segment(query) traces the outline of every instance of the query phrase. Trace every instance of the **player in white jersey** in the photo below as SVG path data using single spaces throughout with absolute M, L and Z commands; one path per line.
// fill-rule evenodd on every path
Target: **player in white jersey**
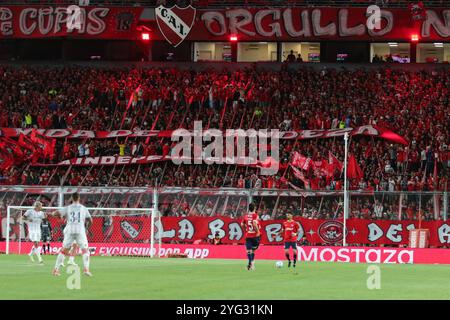
M 38 258 L 38 262 L 42 264 L 43 262 L 40 253 L 40 249 L 39 244 L 41 240 L 41 224 L 43 219 L 47 217 L 45 213 L 42 210 L 42 203 L 37 200 L 34 204 L 34 208 L 27 210 L 23 216 L 23 220 L 27 223 L 28 229 L 29 239 L 33 242 L 33 246 L 29 254 L 30 260 L 34 262 L 33 254 Z
M 66 254 L 67 256 L 70 249 L 75 241 L 81 249 L 84 268 L 83 273 L 88 276 L 92 276 L 89 270 L 89 265 L 90 255 L 86 233 L 85 224 L 86 220 L 90 223 L 92 223 L 92 218 L 87 208 L 79 203 L 79 195 L 75 192 L 72 196 L 72 204 L 63 209 L 63 210 L 52 213 L 66 219 L 67 223 L 64 232 L 64 237 L 62 250 L 58 255 L 53 272 L 53 275 L 57 276 L 61 275 L 59 269 L 63 262 Z

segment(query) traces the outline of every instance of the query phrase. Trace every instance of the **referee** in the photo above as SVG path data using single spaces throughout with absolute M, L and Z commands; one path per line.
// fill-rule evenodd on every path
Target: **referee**
M 42 242 L 43 242 L 42 246 L 43 250 L 43 254 L 46 254 L 47 251 L 49 255 L 51 253 L 50 248 L 51 235 L 52 229 L 49 220 L 46 218 L 42 220 L 41 227 Z

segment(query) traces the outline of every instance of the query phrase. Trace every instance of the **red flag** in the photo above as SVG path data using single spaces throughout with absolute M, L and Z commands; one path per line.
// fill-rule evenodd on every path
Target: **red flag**
M 291 167 L 295 176 L 299 179 L 304 182 L 305 186 L 309 185 L 309 181 L 300 170 L 291 165 Z
M 291 164 L 294 166 L 306 171 L 307 170 L 308 170 L 311 165 L 311 159 L 303 156 L 298 152 L 294 152 L 293 158 Z
M 355 179 L 359 180 L 363 178 L 363 173 L 356 159 L 353 155 L 350 155 L 348 160 L 347 173 L 347 177 L 351 179 Z
M 343 163 L 338 160 L 332 153 L 333 152 L 329 151 L 328 162 L 328 164 L 326 168 L 327 174 L 328 177 L 332 177 L 336 170 L 337 170 L 340 172 L 342 172 L 343 167 Z
M 369 145 L 366 149 L 364 153 L 364 157 L 367 159 L 371 157 L 369 156 L 371 156 L 373 152 L 373 148 L 372 145 Z
M 0 148 L 6 151 L 13 160 L 14 158 L 14 163 L 18 164 L 24 161 L 25 155 L 24 151 L 21 146 L 20 147 L 16 141 L 6 137 L 2 137 L 0 140 Z
M 387 140 L 397 143 L 403 144 L 404 145 L 408 145 L 408 142 L 404 138 L 397 134 L 385 128 L 377 126 L 373 126 L 378 132 L 380 137 Z
M 29 137 L 21 133 L 19 137 L 18 144 L 25 149 L 28 150 L 28 154 L 27 159 L 32 159 L 32 164 L 36 163 L 39 158 L 43 155 L 43 150 L 39 148 L 39 146 L 34 143 Z
M 140 84 L 136 89 L 132 91 L 130 97 L 128 101 L 127 106 L 122 117 L 121 126 L 122 127 L 126 118 L 126 117 L 128 110 L 132 104 L 134 97 L 136 97 L 137 99 L 139 88 L 140 90 Z
M 55 148 L 56 140 L 52 138 L 50 138 L 42 134 L 35 129 L 33 129 L 31 135 L 31 139 L 39 148 L 43 150 L 43 155 L 46 157 L 50 158 L 50 159 L 54 157 Z
M 259 161 L 257 162 L 257 166 L 265 168 L 275 167 L 279 167 L 279 163 L 273 157 L 269 156 L 263 161 Z
M 329 164 L 333 165 L 336 169 L 337 168 L 341 173 L 343 169 L 343 163 L 336 158 L 332 153 L 333 152 L 329 151 Z
M 329 172 L 328 171 L 328 165 L 327 161 L 323 160 L 318 160 L 320 161 L 313 161 L 312 164 L 314 170 L 314 174 L 317 176 L 328 176 Z
M 194 100 L 194 94 L 192 94 L 189 98 L 188 102 L 188 106 L 192 105 L 192 104 Z
M 0 148 L 0 170 L 5 171 L 9 169 L 14 163 L 14 161 L 13 159 L 8 152 L 4 152 L 6 151 L 2 148 Z

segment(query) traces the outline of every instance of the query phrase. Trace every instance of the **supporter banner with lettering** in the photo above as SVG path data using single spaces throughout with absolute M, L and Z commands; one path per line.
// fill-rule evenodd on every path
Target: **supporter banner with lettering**
M 54 164 L 40 163 L 32 163 L 29 165 L 36 167 L 74 166 L 100 166 L 123 165 L 148 164 L 158 162 L 177 160 L 183 161 L 183 163 L 195 163 L 196 160 L 201 161 L 211 161 L 211 163 L 219 163 L 220 158 L 216 157 L 194 158 L 181 156 L 174 158 L 167 156 L 153 155 L 151 156 L 140 156 L 136 157 L 124 156 L 109 156 L 87 157 L 75 158 L 62 161 Z M 231 164 L 235 164 L 239 166 L 245 166 L 262 168 L 259 161 L 249 157 L 246 165 L 243 158 L 234 158 L 227 161 L 224 159 L 223 163 Z M 279 168 L 283 169 L 287 168 L 287 164 L 279 164 Z
M 223 244 L 244 243 L 245 236 L 240 224 L 241 220 L 220 216 L 212 217 L 161 217 L 161 224 L 157 221 L 155 225 L 156 237 L 162 236 L 163 242 L 204 243 L 211 241 L 218 232 Z M 418 228 L 418 221 L 410 221 L 374 220 L 356 219 L 347 219 L 347 243 L 351 245 L 409 245 L 409 230 Z M 105 228 L 103 218 L 94 218 L 94 223 L 89 229 L 88 238 L 92 241 L 119 243 L 124 242 L 148 242 L 150 237 L 150 217 L 146 215 L 129 217 L 119 216 L 113 218 Z M 342 221 L 336 220 L 320 220 L 300 218 L 296 218 L 301 227 L 298 236 L 299 242 L 304 236 L 310 245 L 327 245 L 342 244 L 344 230 Z M 421 228 L 430 230 L 429 244 L 434 247 L 450 246 L 450 221 L 422 221 Z M 283 244 L 283 237 L 279 234 L 283 220 L 261 221 L 262 229 L 261 243 L 267 245 Z M 62 233 L 56 233 L 54 240 L 62 238 Z
M 282 131 L 279 134 L 279 139 L 319 139 L 339 137 L 343 137 L 346 132 L 351 136 L 367 135 L 368 136 L 379 137 L 394 142 L 406 145 L 409 144 L 404 138 L 388 129 L 382 127 L 370 125 L 360 126 L 361 127 L 340 129 L 318 130 Z M 63 139 L 102 139 L 122 137 L 145 137 L 170 138 L 174 132 L 173 130 L 143 130 L 135 131 L 127 130 L 105 131 L 74 130 L 68 129 L 38 129 L 37 131 L 48 137 Z M 0 128 L 0 136 L 13 137 L 18 137 L 21 133 L 25 135 L 30 135 L 33 129 L 11 128 Z M 227 130 L 223 132 L 224 136 L 235 134 L 235 130 Z
M 412 33 L 417 33 L 422 41 L 446 41 L 450 35 L 449 24 L 450 11 L 443 8 L 426 8 L 422 19 L 415 20 L 409 9 L 391 9 L 383 8 L 378 12 L 367 12 L 367 8 L 326 8 L 322 7 L 306 8 L 297 7 L 281 8 L 235 8 L 211 10 L 174 7 L 170 8 L 102 7 L 83 7 L 69 9 L 65 6 L 1 6 L 0 11 L 0 38 L 37 38 L 65 36 L 104 39 L 139 39 L 140 34 L 139 27 L 143 25 L 152 30 L 152 40 L 165 40 L 177 46 L 182 40 L 195 41 L 227 41 L 231 33 L 238 36 L 239 41 L 301 41 L 324 40 L 352 40 L 379 41 L 384 40 L 409 41 Z M 78 18 L 80 22 L 80 28 L 69 29 L 71 21 L 76 23 Z M 173 34 L 177 35 L 180 39 L 173 39 L 168 32 L 169 27 Z M 377 16 L 381 16 L 381 25 L 377 27 Z
M 67 195 L 77 192 L 82 195 L 101 194 L 136 195 L 137 194 L 148 194 L 154 192 L 153 188 L 147 187 L 81 187 L 77 186 L 69 187 L 61 187 L 51 186 L 47 187 L 37 186 L 0 186 L 0 192 L 22 193 L 48 195 L 54 195 L 60 192 Z M 159 187 L 158 191 L 160 195 L 176 195 L 180 196 L 185 195 L 226 196 L 237 196 L 248 197 L 249 193 L 249 189 L 229 188 L 205 189 L 192 187 Z M 342 196 L 344 191 L 315 191 L 279 189 L 261 189 L 252 189 L 252 196 L 266 196 L 275 197 L 279 196 L 286 197 L 309 197 L 332 196 Z M 373 196 L 375 191 L 350 190 L 351 195 L 361 195 Z
M 405 40 L 409 42 L 412 33 L 418 34 L 421 40 L 446 40 L 450 35 L 450 31 L 448 27 L 450 10 L 440 9 L 427 9 L 425 20 L 417 21 L 413 20 L 410 11 L 405 9 L 390 9 L 382 8 L 379 13 L 381 17 L 381 26 L 375 26 L 377 13 L 374 12 L 367 14 L 367 8 L 307 8 L 296 7 L 292 8 L 231 8 L 227 10 L 220 10 L 200 12 L 200 19 L 201 23 L 197 22 L 193 28 L 196 32 L 191 32 L 187 39 L 192 40 L 228 40 L 229 34 L 236 34 L 239 41 L 258 41 L 345 40 L 366 40 L 370 41 L 389 40 Z
M 76 158 L 62 161 L 58 163 L 54 164 L 36 163 L 30 165 L 32 166 L 38 167 L 65 166 L 100 166 L 123 165 L 146 164 L 171 160 L 171 156 L 165 156 L 153 155 L 151 156 L 142 156 L 138 157 L 122 156 L 108 156 L 90 157 Z
M 140 33 L 137 29 L 139 18 L 144 9 L 140 8 L 112 7 L 85 7 L 49 6 L 0 6 L 0 38 L 40 38 L 61 37 L 84 38 L 107 39 L 139 39 Z

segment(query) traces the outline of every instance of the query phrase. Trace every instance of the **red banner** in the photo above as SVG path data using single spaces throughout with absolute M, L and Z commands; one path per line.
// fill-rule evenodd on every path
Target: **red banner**
M 230 34 L 235 34 L 240 41 L 304 41 L 323 40 L 394 41 L 409 41 L 412 33 L 417 33 L 423 41 L 446 41 L 450 35 L 448 23 L 449 10 L 443 8 L 423 9 L 422 20 L 414 21 L 411 16 L 411 11 L 407 9 L 392 9 L 382 8 L 379 13 L 381 17 L 380 29 L 371 28 L 376 24 L 377 12 L 367 12 L 367 8 L 303 8 L 299 7 L 279 8 L 237 8 L 183 12 L 175 7 L 170 8 L 102 7 L 79 7 L 75 11 L 80 18 L 80 28 L 69 29 L 68 21 L 73 17 L 71 9 L 65 6 L 2 6 L 0 10 L 0 38 L 30 38 L 65 37 L 107 39 L 139 39 L 140 33 L 139 26 L 144 25 L 152 30 L 152 40 L 166 40 L 176 46 L 182 41 L 174 39 L 168 35 L 167 25 L 156 22 L 156 17 L 159 16 L 171 23 L 178 38 L 190 41 L 228 41 Z M 183 25 L 183 30 L 177 30 L 179 25 Z
M 343 137 L 346 132 L 351 136 L 357 136 L 362 135 L 378 137 L 401 144 L 408 145 L 408 143 L 404 138 L 393 132 L 387 129 L 376 126 L 368 125 L 354 128 L 322 130 L 279 131 L 279 139 L 284 139 L 288 140 L 295 139 L 319 139 L 339 137 Z M 104 131 L 74 130 L 66 129 L 39 129 L 36 131 L 49 138 L 64 139 L 102 139 L 122 137 L 131 137 L 129 138 L 140 137 L 171 138 L 175 130 L 138 130 L 134 131 L 128 130 Z M 0 135 L 8 137 L 18 137 L 21 133 L 25 135 L 30 135 L 33 129 L 9 128 L 0 128 Z M 228 130 L 223 132 L 225 136 L 235 134 L 235 130 Z
M 80 7 L 54 6 L 4 6 L 0 8 L 0 38 L 38 38 L 61 37 L 105 39 L 138 39 L 140 34 L 137 30 L 138 23 L 143 10 L 142 8 L 110 7 Z
M 65 187 L 17 186 L 6 186 L 0 185 L 0 192 L 22 193 L 47 195 L 51 194 L 55 195 L 61 192 L 65 194 L 71 194 L 77 192 L 83 195 L 94 194 L 113 194 L 124 195 L 151 194 L 155 191 L 150 187 L 81 187 L 77 186 L 69 187 Z M 238 188 L 212 188 L 206 189 L 194 187 L 161 187 L 157 189 L 161 195 L 180 195 L 225 196 L 233 196 L 248 197 L 248 189 Z M 252 190 L 253 196 L 268 197 L 275 197 L 279 196 L 286 197 L 310 197 L 333 196 L 342 196 L 344 191 L 315 191 L 279 189 L 265 189 L 261 188 Z M 351 194 L 357 196 L 374 196 L 374 191 L 351 190 Z
M 317 262 L 366 263 L 401 264 L 450 264 L 450 249 L 424 249 L 402 248 L 364 247 L 312 246 L 300 246 L 298 250 L 298 261 Z M 166 257 L 171 254 L 182 254 L 192 259 L 247 259 L 244 246 L 228 245 L 203 245 L 181 244 L 163 244 L 159 250 L 156 246 L 152 253 L 156 256 Z M 144 256 L 148 257 L 152 254 L 149 243 L 105 243 L 91 242 L 89 248 L 92 256 Z M 257 250 L 257 258 L 267 260 L 285 260 L 283 246 L 263 246 Z M 31 250 L 33 244 L 29 242 L 10 242 L 10 253 L 19 254 L 28 254 Z M 60 252 L 62 244 L 58 242 L 51 242 L 51 253 L 56 254 Z M 5 252 L 6 248 L 5 242 L 0 242 L 0 251 Z
M 206 243 L 213 238 L 215 234 L 219 234 L 224 244 L 244 243 L 244 233 L 240 225 L 240 220 L 219 216 L 213 217 L 161 217 L 161 224 L 155 223 L 155 232 L 162 237 L 163 242 L 170 242 L 174 241 L 188 243 L 198 242 Z M 349 245 L 409 245 L 409 229 L 418 228 L 418 221 L 367 220 L 363 219 L 347 219 L 346 240 Z M 129 242 L 148 242 L 150 237 L 150 217 L 132 217 L 118 216 L 113 218 L 112 227 L 108 231 L 103 228 L 103 218 L 94 218 L 94 224 L 90 227 L 88 237 L 90 241 L 110 242 L 114 243 Z M 298 236 L 299 242 L 304 236 L 310 245 L 319 245 L 342 244 L 344 230 L 342 220 L 320 220 L 300 218 L 295 218 L 301 225 Z M 421 228 L 430 230 L 429 246 L 438 247 L 450 247 L 450 221 L 422 221 Z M 262 229 L 261 243 L 268 245 L 283 244 L 283 238 L 279 234 L 283 220 L 261 221 Z M 62 238 L 62 233 L 58 233 L 54 239 Z
M 171 160 L 171 156 L 165 156 L 153 155 L 151 156 L 142 156 L 138 157 L 122 156 L 106 156 L 92 157 L 76 158 L 62 161 L 58 163 L 54 164 L 36 163 L 30 165 L 34 166 L 50 167 L 53 166 L 100 166 L 123 165 L 146 164 Z
M 271 41 L 352 40 L 366 41 L 395 40 L 409 41 L 412 33 L 419 34 L 420 38 L 425 41 L 438 40 L 448 40 L 450 33 L 448 26 L 450 10 L 440 9 L 425 9 L 425 17 L 418 25 L 412 21 L 410 10 L 406 9 L 380 9 L 381 27 L 372 28 L 376 23 L 377 12 L 367 13 L 367 8 L 326 8 L 322 7 L 310 8 L 292 7 L 294 8 L 233 8 L 221 10 L 199 12 L 200 17 L 193 28 L 196 32 L 191 32 L 188 37 L 189 40 L 208 40 L 212 41 L 223 40 L 227 41 L 230 34 L 235 34 L 239 41 Z
M 450 250 L 440 249 L 383 248 L 375 247 L 346 247 L 324 246 L 320 247 L 302 246 L 298 248 L 298 260 L 311 262 L 377 263 L 400 264 L 450 264 Z M 181 244 L 164 244 L 159 248 L 155 247 L 153 251 L 154 256 L 166 257 L 171 254 L 182 254 L 191 259 L 247 259 L 244 246 L 226 245 L 203 245 Z M 151 253 L 150 243 L 110 243 L 90 242 L 89 247 L 92 256 L 140 256 L 149 257 Z M 283 246 L 263 246 L 258 249 L 257 258 L 265 260 L 285 260 Z M 10 242 L 9 252 L 16 254 L 28 254 L 33 244 L 29 242 Z M 58 254 L 61 250 L 62 242 L 51 242 L 51 254 Z M 6 242 L 0 242 L 0 251 L 6 252 Z

